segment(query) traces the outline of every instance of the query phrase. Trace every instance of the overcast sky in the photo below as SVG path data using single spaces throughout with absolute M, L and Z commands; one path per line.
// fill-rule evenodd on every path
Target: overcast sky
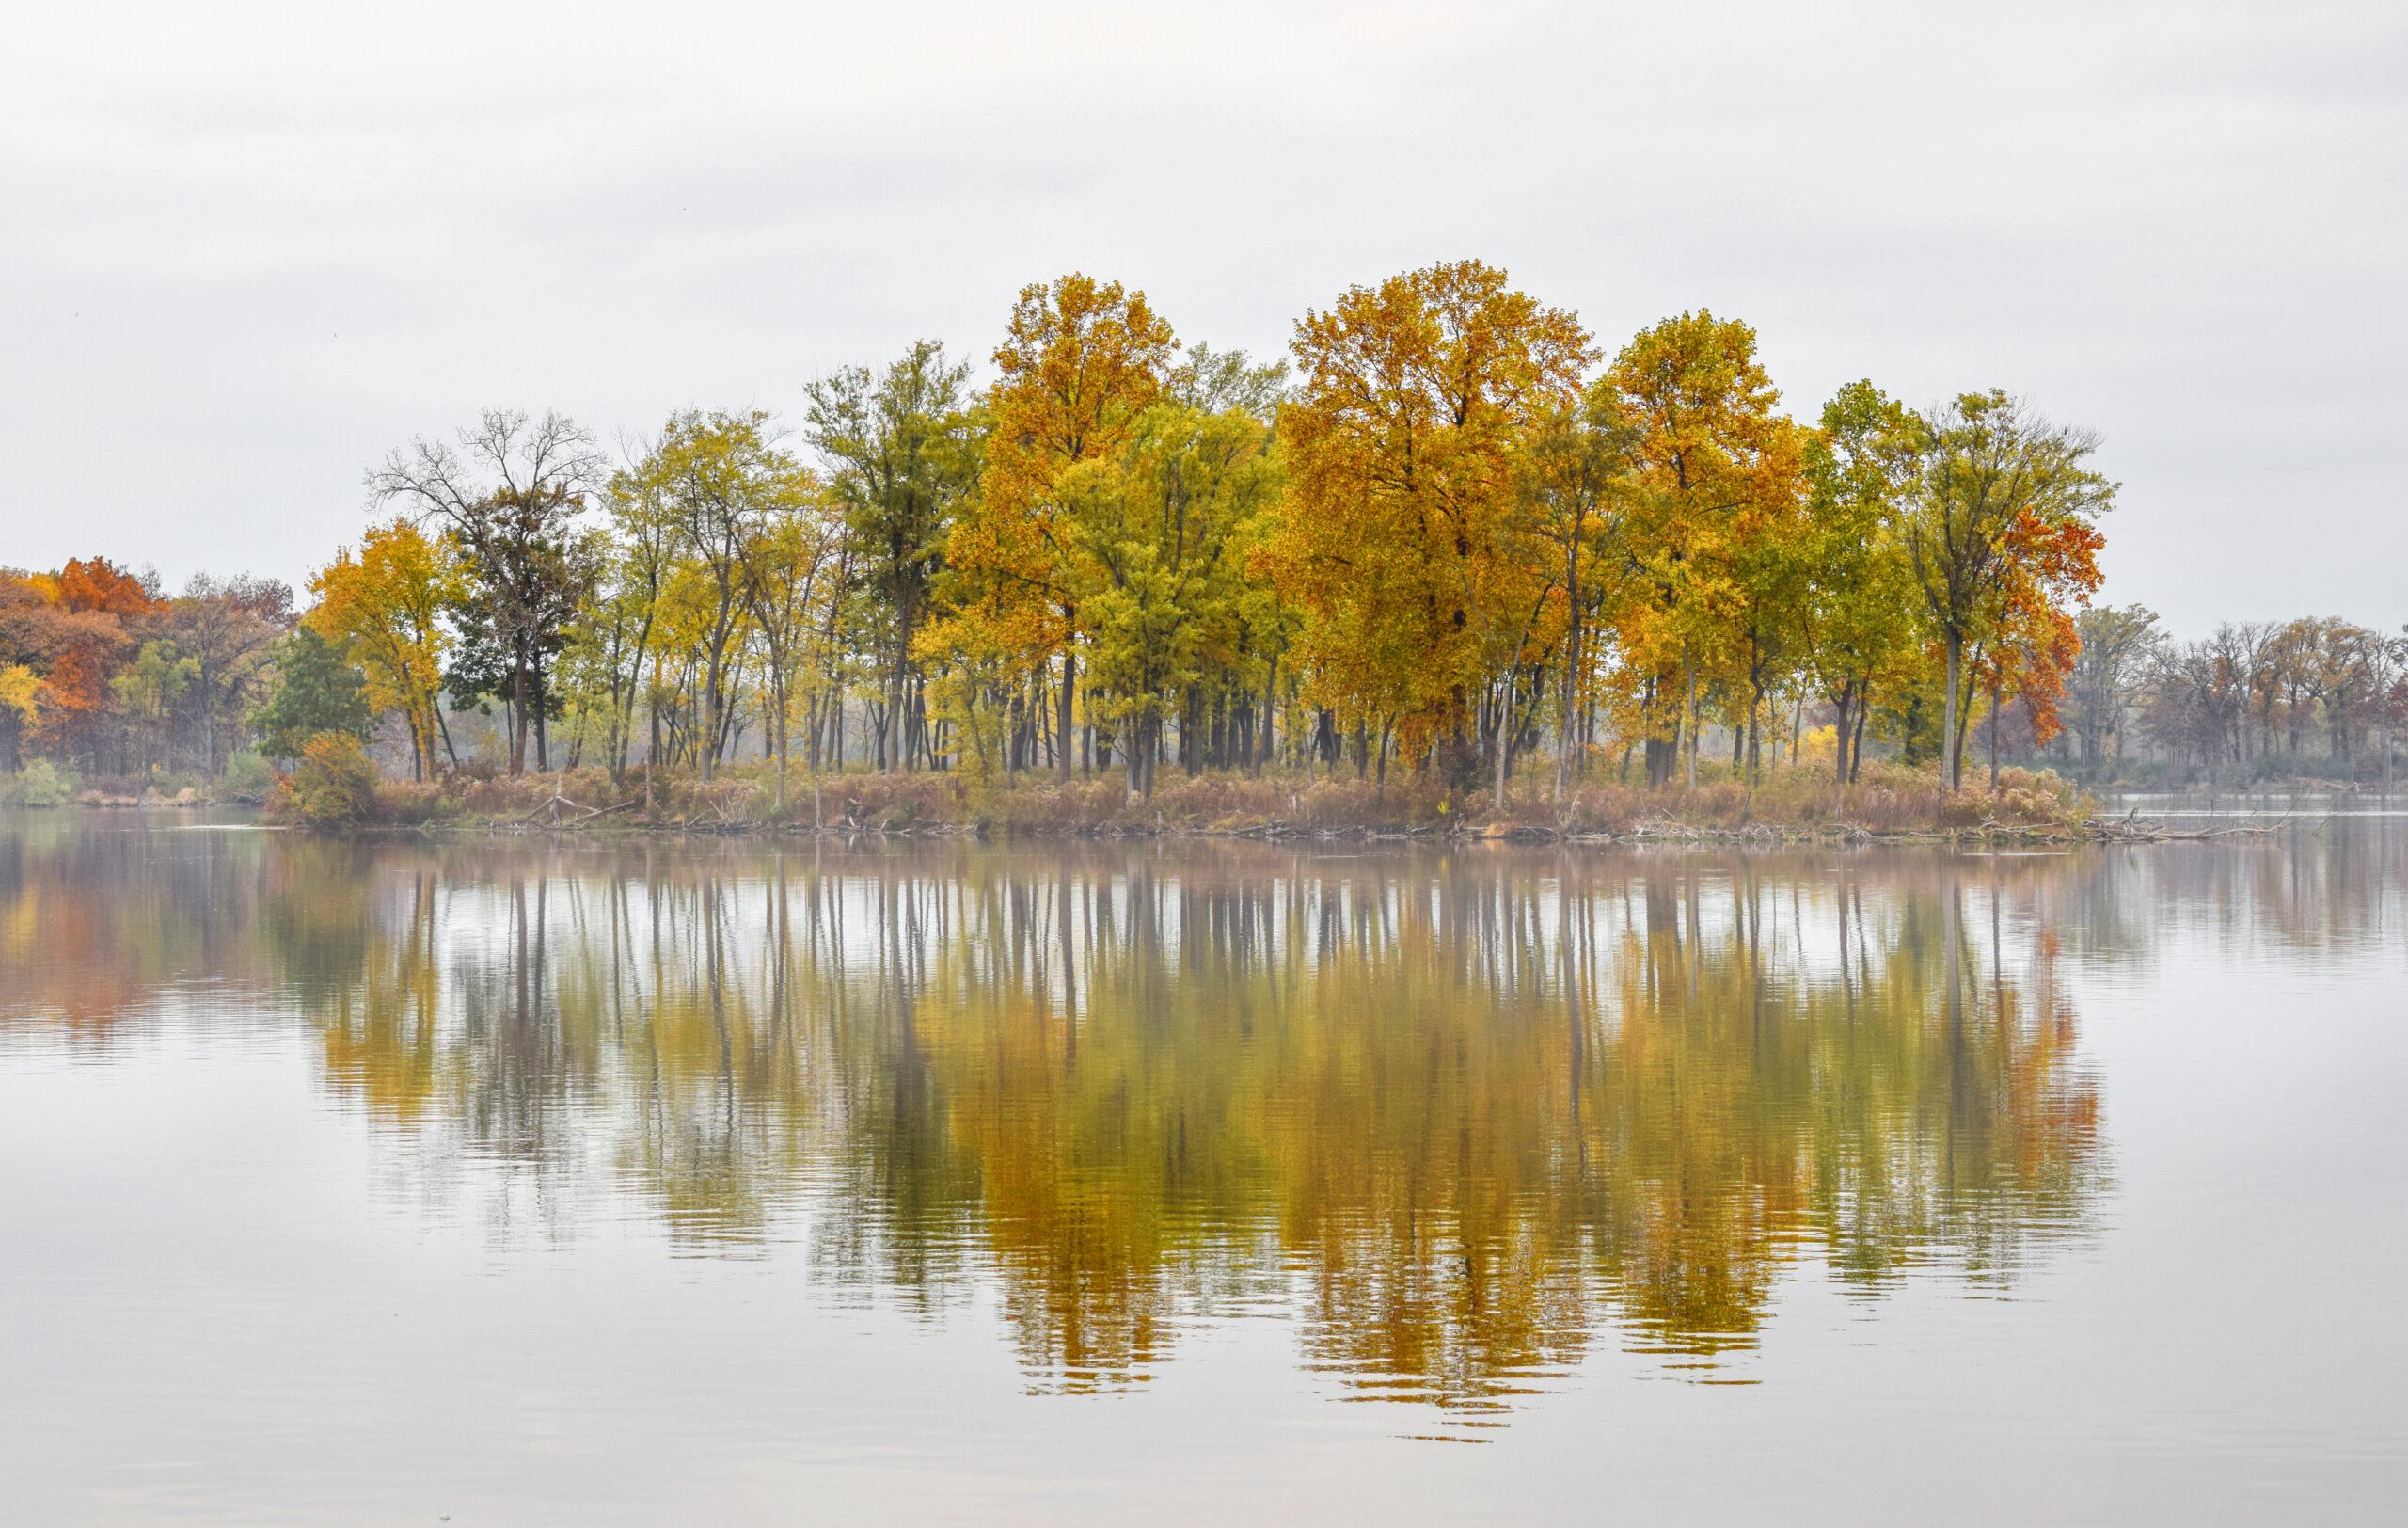
M 1478 255 L 1549 303 L 1576 308 L 1609 349 L 1660 316 L 1702 306 L 1751 322 L 1790 409 L 1810 420 L 1836 385 L 1862 375 L 1912 401 L 2002 385 L 2101 434 L 2122 501 L 2109 522 L 2107 599 L 2146 602 L 2188 634 L 2225 619 L 2330 613 L 2396 628 L 2408 618 L 2408 5 L 448 5 L 87 4 L 16 11 L 0 44 L 0 565 L 54 566 L 72 554 L 299 579 L 363 524 L 362 470 L 411 434 L 453 430 L 484 405 L 562 409 L 608 438 L 691 405 L 795 409 L 807 378 L 933 335 L 984 365 L 1016 289 L 1075 268 L 1141 287 L 1185 340 L 1276 352 L 1302 310 L 1409 266 Z

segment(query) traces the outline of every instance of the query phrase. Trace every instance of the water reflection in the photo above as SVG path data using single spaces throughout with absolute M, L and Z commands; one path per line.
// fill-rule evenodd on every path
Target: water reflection
M 991 1291 L 1034 1387 L 1077 1391 L 1142 1382 L 1196 1320 L 1259 1313 L 1291 1321 L 1303 1361 L 1344 1397 L 1435 1403 L 1456 1425 L 1481 1426 L 1605 1343 L 1651 1354 L 1669 1373 L 1730 1381 L 1787 1279 L 1813 1270 L 1874 1301 L 1911 1270 L 2002 1286 L 2089 1226 L 2106 1178 L 2099 1093 L 2059 973 L 2072 945 L 2145 944 L 2130 877 L 2180 877 L 2183 897 L 2303 912 L 2289 938 L 2346 937 L 2348 898 L 2307 899 L 2299 878 L 2370 876 L 2368 868 L 2281 849 L 2043 857 L 1465 853 L 1319 856 L 1255 846 L 876 852 L 737 845 L 357 844 L 285 836 L 79 830 L 61 817 L 0 838 L 0 1035 L 103 1045 L 177 1011 L 309 1027 L 331 1097 L 374 1122 L 396 1191 L 487 1218 L 497 1235 L 573 1238 L 597 1216 L 642 1215 L 696 1256 L 799 1255 L 822 1295 L 943 1308 Z

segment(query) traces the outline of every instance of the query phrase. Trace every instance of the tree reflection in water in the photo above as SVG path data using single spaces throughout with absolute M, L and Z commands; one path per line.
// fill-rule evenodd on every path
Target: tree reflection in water
M 826 1289 L 928 1309 L 994 1290 L 1035 1386 L 1083 1391 L 1144 1379 L 1195 1320 L 1263 1313 L 1293 1321 L 1306 1362 L 1350 1398 L 1429 1401 L 1479 1426 L 1608 1340 L 1703 1378 L 1754 1342 L 1786 1271 L 1807 1264 L 1870 1298 L 1919 1265 L 1999 1284 L 2085 1224 L 2103 1185 L 2098 1098 L 2057 975 L 2060 915 L 2103 869 L 2094 858 L 1461 852 L 1328 856 L 1250 845 L 863 852 L 751 846 L 384 845 L 220 836 L 150 853 L 17 837 L 0 886 L 0 955 L 38 979 L 7 1001 L 15 1019 L 104 1024 L 168 984 L 206 980 L 315 1027 L 331 1092 L 375 1121 L 413 1193 L 479 1196 L 499 1234 L 573 1234 L 584 1214 L 656 1217 L 683 1252 L 740 1256 L 796 1247 Z

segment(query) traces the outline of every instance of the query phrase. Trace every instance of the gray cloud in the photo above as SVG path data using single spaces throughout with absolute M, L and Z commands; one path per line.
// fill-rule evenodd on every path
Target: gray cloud
M 2111 526 L 2109 597 L 2146 600 L 2189 630 L 2224 617 L 2325 612 L 2399 625 L 2408 520 L 2390 466 L 2400 445 L 2408 24 L 2395 7 L 2046 6 L 104 6 L 20 19 L 0 62 L 1 562 L 44 565 L 94 549 L 156 561 L 168 575 L 246 566 L 295 579 L 360 525 L 359 473 L 389 445 L 496 403 L 563 407 L 608 434 L 692 402 L 790 408 L 804 378 L 933 334 L 982 358 L 1019 284 L 1079 267 L 1142 284 L 1186 336 L 1269 350 L 1306 305 L 1428 260 L 1479 253 L 1550 301 L 1577 308 L 1608 345 L 1665 313 L 1703 304 L 1751 319 L 1796 411 L 1860 374 L 1913 399 L 2003 384 L 2103 433 L 2125 499 Z

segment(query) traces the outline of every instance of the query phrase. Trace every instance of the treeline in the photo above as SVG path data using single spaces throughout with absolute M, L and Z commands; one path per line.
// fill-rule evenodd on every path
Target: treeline
M 2310 617 L 2289 621 L 2224 623 L 2206 638 L 2179 641 L 2162 629 L 2155 613 L 2138 605 L 2083 612 L 2076 624 L 2081 646 L 2070 678 L 2069 733 L 2085 777 L 2110 779 L 2134 765 L 2159 764 L 2220 782 L 2240 783 L 2271 777 L 2390 778 L 2397 728 L 2408 716 L 2408 634 L 2388 634 L 2338 618 Z
M 218 776 L 237 751 L 251 746 L 273 718 L 262 713 L 295 624 L 293 593 L 281 581 L 196 576 L 180 594 L 168 595 L 153 571 L 135 571 L 97 556 L 45 574 L 0 569 L 0 759 L 13 772 L 31 759 L 119 777 L 166 771 Z M 362 708 L 339 720 L 346 726 L 365 725 Z
M 810 383 L 799 418 L 689 409 L 610 452 L 568 419 L 493 410 L 451 439 L 418 438 L 368 473 L 374 524 L 313 575 L 298 622 L 274 585 L 200 583 L 175 599 L 100 561 L 9 582 L 6 740 L 91 768 L 219 767 L 246 727 L 282 756 L 384 725 L 420 779 L 467 768 L 713 772 L 738 758 L 773 758 L 779 791 L 796 770 L 959 771 L 984 780 L 1121 771 L 1133 796 L 1151 793 L 1158 767 L 1436 774 L 1450 790 L 1495 790 L 1540 758 L 1558 795 L 1579 778 L 1694 784 L 1708 737 L 1740 777 L 1814 761 L 1850 778 L 1876 744 L 1938 762 L 1954 788 L 1976 725 L 2032 749 L 2057 734 L 2115 489 L 2091 466 L 2098 440 L 1997 390 L 1915 408 L 1859 381 L 1802 423 L 1783 411 L 1747 325 L 1702 311 L 1663 320 L 1608 354 L 1575 315 L 1513 289 L 1500 270 L 1465 261 L 1349 290 L 1298 321 L 1285 363 L 1181 342 L 1142 294 L 1074 274 L 1020 294 L 983 388 L 937 342 Z M 182 622 L 240 594 L 259 639 L 231 662 Z

